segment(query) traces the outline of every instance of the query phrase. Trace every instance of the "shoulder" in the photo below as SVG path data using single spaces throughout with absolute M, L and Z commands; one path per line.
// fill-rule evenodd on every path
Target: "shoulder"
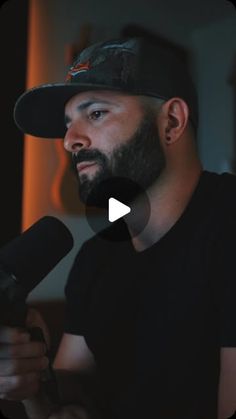
M 235 218 L 236 204 L 236 177 L 234 174 L 228 173 L 223 173 L 219 175 L 220 182 L 219 183 L 218 201 L 218 205 L 227 213 L 229 217 L 229 221 L 232 221 L 232 215 L 234 220 Z
M 211 193 L 214 198 L 213 203 L 214 201 L 215 208 L 219 211 L 225 211 L 229 213 L 234 209 L 236 210 L 236 175 L 230 173 L 226 173 L 217 174 L 219 173 L 209 172 L 205 171 L 204 175 L 206 175 L 204 179 L 207 186 L 208 192 Z
M 204 181 L 209 184 L 215 184 L 219 186 L 220 187 L 225 186 L 230 192 L 231 188 L 233 191 L 236 187 L 236 175 L 228 172 L 218 173 L 205 170 L 203 172 Z
M 235 192 L 236 190 L 236 175 L 234 174 L 225 172 L 225 173 L 220 174 L 219 176 L 221 180 L 221 184 L 225 186 L 226 187 L 228 191 Z
M 211 237 L 212 238 L 211 243 L 213 246 L 213 250 L 218 252 L 218 257 L 213 260 L 216 265 L 221 264 L 225 267 L 230 265 L 235 260 L 234 251 L 236 243 L 236 177 L 234 174 L 226 173 L 216 175 L 216 186 L 214 194 L 214 199 L 211 206 Z

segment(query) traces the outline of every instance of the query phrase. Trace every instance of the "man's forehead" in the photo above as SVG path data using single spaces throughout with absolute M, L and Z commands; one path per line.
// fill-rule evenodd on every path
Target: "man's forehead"
M 71 98 L 66 104 L 66 106 L 71 103 L 75 101 L 82 101 L 85 99 L 94 100 L 105 99 L 109 100 L 110 98 L 111 102 L 114 97 L 114 99 L 118 98 L 117 99 L 124 97 L 132 97 L 137 96 L 130 93 L 123 92 L 111 90 L 91 90 L 84 92 L 80 92 L 71 97 Z
M 92 104 L 98 102 L 110 104 L 114 104 L 114 105 L 123 99 L 132 98 L 136 97 L 136 95 L 134 95 L 124 92 L 120 92 L 105 90 L 90 90 L 92 91 L 80 92 L 70 98 L 70 100 L 66 103 L 65 108 L 65 113 L 66 113 L 71 110 L 74 106 L 83 108 L 84 107 L 88 108 L 87 107 Z

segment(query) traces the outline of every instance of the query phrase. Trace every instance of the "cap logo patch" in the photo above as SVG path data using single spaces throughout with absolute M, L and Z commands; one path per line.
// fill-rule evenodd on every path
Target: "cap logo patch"
M 83 72 L 88 71 L 90 68 L 90 64 L 88 60 L 87 62 L 83 63 L 79 63 L 69 69 L 66 79 L 66 81 L 71 81 L 72 77 L 74 77 L 80 73 Z

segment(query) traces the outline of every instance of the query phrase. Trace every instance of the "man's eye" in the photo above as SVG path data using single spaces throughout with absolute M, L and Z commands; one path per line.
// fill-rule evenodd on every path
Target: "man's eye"
M 92 112 L 91 112 L 89 116 L 89 119 L 96 120 L 101 119 L 107 112 L 108 111 L 101 110 L 97 110 Z

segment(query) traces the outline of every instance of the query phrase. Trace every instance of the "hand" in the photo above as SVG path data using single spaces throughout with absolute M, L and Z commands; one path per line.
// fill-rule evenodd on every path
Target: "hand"
M 51 414 L 48 419 L 93 419 L 89 415 L 85 409 L 77 405 L 68 405 L 63 407 L 62 407 L 57 411 Z
M 32 397 L 34 395 L 38 392 L 40 385 L 40 375 L 42 371 L 48 367 L 48 359 L 45 355 L 47 350 L 45 343 L 41 342 L 31 341 L 30 336 L 26 329 L 5 327 L 0 327 L 0 399 L 16 400 L 21 400 Z M 44 333 L 45 339 L 49 344 L 47 328 L 40 314 L 34 309 L 29 309 L 26 323 L 26 327 L 41 327 Z

